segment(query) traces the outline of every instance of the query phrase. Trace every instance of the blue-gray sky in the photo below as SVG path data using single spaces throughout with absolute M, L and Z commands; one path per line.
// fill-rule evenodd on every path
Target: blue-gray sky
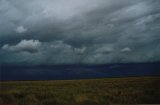
M 86 64 L 100 64 L 113 63 L 136 62 L 153 62 L 160 61 L 160 0 L 0 0 L 0 64 L 7 64 L 50 64 L 52 65 L 57 64 L 75 64 L 79 63 Z

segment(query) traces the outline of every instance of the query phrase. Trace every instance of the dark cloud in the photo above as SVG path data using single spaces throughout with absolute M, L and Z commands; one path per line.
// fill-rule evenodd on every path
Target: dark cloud
M 0 44 L 0 53 L 1 63 L 12 63 L 16 62 L 20 63 L 51 64 L 63 64 L 80 63 L 101 64 L 105 63 L 126 62 L 151 62 L 160 60 L 158 53 L 160 52 L 160 36 L 159 38 L 160 28 L 159 24 L 160 22 L 160 6 L 159 8 L 160 1 L 156 0 L 110 0 L 68 0 L 70 1 L 62 0 L 33 0 L 29 1 L 21 0 L 0 0 L 0 21 Z

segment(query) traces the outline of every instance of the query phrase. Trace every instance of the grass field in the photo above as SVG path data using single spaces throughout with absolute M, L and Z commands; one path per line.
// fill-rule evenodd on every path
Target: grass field
M 68 80 L 46 81 L 24 81 L 4 82 L 0 82 L 0 105 L 99 105 L 120 104 L 160 104 L 160 77 L 130 77 L 126 78 L 115 78 L 99 79 L 77 80 Z

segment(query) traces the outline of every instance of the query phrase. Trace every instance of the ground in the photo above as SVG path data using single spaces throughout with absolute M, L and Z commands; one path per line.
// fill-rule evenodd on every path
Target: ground
M 128 77 L 126 78 L 115 78 L 95 79 L 73 80 L 64 80 L 42 81 L 14 81 L 0 82 L 0 105 L 100 105 L 121 104 L 160 104 L 160 77 Z

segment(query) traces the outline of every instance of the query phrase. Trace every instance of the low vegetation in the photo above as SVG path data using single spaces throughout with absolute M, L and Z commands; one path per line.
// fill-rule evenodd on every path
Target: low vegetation
M 0 82 L 0 105 L 100 105 L 121 104 L 159 104 L 160 102 L 160 77 L 129 77 L 127 78 L 117 78 L 99 79 L 77 80 L 67 80 L 45 81 L 20 81 L 4 82 Z

